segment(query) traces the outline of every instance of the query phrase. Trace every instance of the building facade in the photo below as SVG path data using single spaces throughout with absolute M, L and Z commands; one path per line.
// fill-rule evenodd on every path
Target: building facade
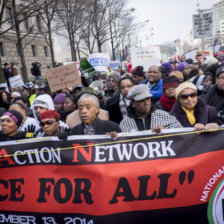
M 51 67 L 51 63 L 50 50 L 45 40 L 45 37 L 43 33 L 45 28 L 44 28 L 43 24 L 38 16 L 26 18 L 26 14 L 24 13 L 24 17 L 20 25 L 21 36 L 24 37 L 23 42 L 24 53 L 26 66 L 28 77 L 30 80 L 34 79 L 31 73 L 32 62 L 37 62 L 41 63 L 41 71 L 44 76 L 46 68 Z M 8 32 L 0 35 L 0 50 L 1 64 L 15 62 L 19 63 L 17 66 L 18 73 L 21 74 L 21 62 L 20 53 L 18 49 L 16 33 L 15 28 L 11 28 Z M 1 25 L 0 33 L 6 30 L 14 25 L 12 7 L 9 2 L 4 11 L 3 17 L 3 21 L 6 20 L 6 22 Z M 27 35 L 31 28 L 32 28 L 32 32 L 28 35 Z M 18 5 L 18 10 L 20 10 Z M 19 1 L 16 2 L 19 3 Z

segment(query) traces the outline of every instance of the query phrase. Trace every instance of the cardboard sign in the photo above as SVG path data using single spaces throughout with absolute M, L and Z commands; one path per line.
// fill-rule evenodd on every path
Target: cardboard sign
M 77 69 L 75 63 L 67 65 L 63 66 L 60 66 L 52 69 L 46 70 L 46 74 L 49 85 L 52 92 L 65 88 L 73 87 L 81 83 L 80 77 Z
M 163 131 L 162 135 L 158 136 L 149 132 L 139 132 L 129 136 L 120 135 L 116 141 L 111 140 L 108 136 L 103 135 L 87 136 L 70 136 L 67 141 L 59 140 L 55 138 L 29 139 L 17 141 L 0 142 L 0 223 L 30 223 L 35 224 L 58 223 L 62 224 L 75 223 L 90 224 L 105 223 L 109 224 L 120 223 L 136 224 L 157 223 L 209 223 L 223 223 L 224 173 L 223 159 L 224 155 L 224 130 L 207 133 L 186 132 L 183 128 L 181 134 L 172 129 L 174 133 Z
M 193 19 L 194 35 L 194 39 L 201 38 L 206 38 L 213 37 L 213 13 L 211 12 L 209 13 L 201 13 L 193 15 Z
M 89 55 L 89 60 L 90 64 L 94 67 L 96 71 L 104 71 L 108 70 L 108 66 L 110 65 L 110 59 L 108 54 L 104 53 L 93 53 Z
M 135 68 L 136 66 L 140 66 L 140 65 L 144 67 L 144 71 L 147 71 L 150 66 L 155 65 L 160 65 L 161 55 L 160 51 L 159 46 L 147 46 L 149 47 L 133 48 L 130 49 L 131 57 L 132 68 Z
M 10 86 L 13 88 L 19 87 L 23 85 L 24 85 L 23 79 L 22 78 L 20 74 L 15 76 L 14 76 L 10 78 L 9 77 Z

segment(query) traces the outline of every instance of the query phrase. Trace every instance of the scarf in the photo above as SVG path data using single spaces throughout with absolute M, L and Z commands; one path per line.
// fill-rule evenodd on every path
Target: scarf
M 173 98 L 169 98 L 164 94 L 163 94 L 160 99 L 159 101 L 163 108 L 167 111 L 171 111 L 171 110 L 173 106 L 176 101 L 175 97 Z
M 190 111 L 188 110 L 182 106 L 182 108 L 185 112 L 189 122 L 192 126 L 196 123 L 196 119 L 194 115 L 194 110 Z
M 120 93 L 119 103 L 119 107 L 123 118 L 127 116 L 128 112 L 127 111 L 128 104 L 127 106 L 128 101 L 127 103 L 124 98 Z

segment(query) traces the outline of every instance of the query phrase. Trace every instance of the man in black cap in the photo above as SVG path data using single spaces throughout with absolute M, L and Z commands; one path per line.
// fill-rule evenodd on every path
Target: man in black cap
M 207 93 L 203 94 L 201 97 L 208 105 L 213 106 L 216 108 L 217 112 L 218 112 L 224 109 L 224 66 L 222 66 L 218 68 L 216 72 L 216 84 L 211 86 Z

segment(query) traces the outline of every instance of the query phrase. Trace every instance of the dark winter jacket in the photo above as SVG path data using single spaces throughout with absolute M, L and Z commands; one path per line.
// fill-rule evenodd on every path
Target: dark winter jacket
M 116 123 L 112 122 L 113 121 L 102 120 L 98 118 L 96 118 L 92 125 L 95 131 L 95 134 L 106 134 L 108 132 L 121 132 L 120 128 L 119 127 Z M 82 123 L 72 128 L 71 133 L 71 135 L 84 135 L 84 123 Z
M 15 135 L 14 136 L 10 136 L 4 135 L 4 134 L 0 132 L 0 142 L 3 141 L 8 141 L 22 139 L 27 138 L 25 136 L 25 132 L 19 132 Z
M 106 105 L 106 109 L 109 113 L 109 116 L 110 120 L 118 124 L 119 124 L 122 119 L 122 115 L 120 109 L 119 103 L 120 97 L 120 93 L 121 92 L 117 91 L 114 96 L 107 101 Z
M 200 123 L 205 125 L 208 123 L 214 122 L 215 116 L 216 118 L 216 113 L 217 113 L 215 108 L 211 106 L 206 105 L 206 104 L 203 100 L 198 97 L 197 105 L 195 106 L 194 110 L 194 114 L 196 121 L 196 123 Z M 179 101 L 177 101 L 174 105 L 170 114 L 176 117 L 179 122 L 184 126 L 182 127 L 192 127 L 192 126 L 189 121 L 186 114 L 181 105 Z
M 222 111 L 224 108 L 224 91 L 220 91 L 217 86 L 218 85 L 213 85 L 209 88 L 208 92 L 200 96 L 205 102 L 208 105 L 213 106 L 215 107 L 217 112 Z

